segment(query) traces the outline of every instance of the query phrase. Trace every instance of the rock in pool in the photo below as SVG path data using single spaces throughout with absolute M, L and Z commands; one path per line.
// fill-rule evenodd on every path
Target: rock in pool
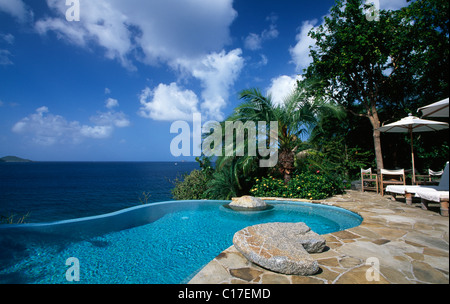
M 240 252 L 250 261 L 267 269 L 277 272 L 290 275 L 312 275 L 318 272 L 319 268 L 318 264 L 309 253 L 313 253 L 322 252 L 326 243 L 325 238 L 312 231 L 305 223 L 280 223 L 276 222 L 256 225 L 247 227 L 234 234 L 233 243 L 236 249 Z
M 228 205 L 231 209 L 239 211 L 263 210 L 267 208 L 268 206 L 262 199 L 250 196 L 241 196 L 243 197 L 236 198 L 232 198 L 232 202 Z

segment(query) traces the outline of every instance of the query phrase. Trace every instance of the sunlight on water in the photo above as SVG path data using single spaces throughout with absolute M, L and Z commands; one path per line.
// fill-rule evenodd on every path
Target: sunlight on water
M 275 203 L 273 209 L 257 212 L 237 212 L 224 208 L 221 204 L 203 205 L 194 210 L 183 210 L 167 214 L 153 223 L 74 242 L 68 241 L 29 244 L 25 250 L 19 246 L 15 253 L 20 255 L 14 264 L 10 262 L 5 269 L 0 270 L 0 283 L 66 283 L 66 272 L 69 268 L 65 263 L 70 256 L 79 259 L 80 277 L 79 283 L 110 284 L 133 283 L 184 283 L 211 260 L 231 245 L 234 233 L 247 226 L 269 222 L 304 222 L 319 234 L 329 233 L 359 225 L 361 220 L 355 215 L 333 208 L 319 206 Z

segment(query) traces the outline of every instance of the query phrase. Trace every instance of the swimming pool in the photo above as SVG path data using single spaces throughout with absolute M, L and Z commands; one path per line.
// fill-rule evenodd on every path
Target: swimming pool
M 237 212 L 224 207 L 230 201 L 177 201 L 152 204 L 134 207 L 105 215 L 51 223 L 0 226 L 0 283 L 69 283 L 66 278 L 66 272 L 75 264 L 65 263 L 70 258 L 75 258 L 79 263 L 79 283 L 91 284 L 154 283 L 186 283 L 211 260 L 231 245 L 234 233 L 248 226 L 268 222 L 304 222 L 320 235 L 350 228 L 359 225 L 363 219 L 358 215 L 340 208 L 316 204 L 297 202 L 267 202 L 275 207 L 268 210 L 253 212 Z

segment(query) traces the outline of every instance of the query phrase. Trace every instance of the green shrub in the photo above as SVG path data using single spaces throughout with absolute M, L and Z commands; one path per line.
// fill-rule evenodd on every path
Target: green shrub
M 234 167 L 232 166 L 227 166 L 220 170 L 216 170 L 212 175 L 211 180 L 207 183 L 208 188 L 205 194 L 205 199 L 222 200 L 229 200 L 233 197 L 239 196 L 239 187 L 236 181 Z
M 30 216 L 30 212 L 29 212 L 24 215 L 20 216 L 19 216 L 15 214 L 11 214 L 8 216 L 0 215 L 0 224 L 22 224 L 26 223 L 26 219 Z M 15 217 L 18 216 L 18 218 Z
M 253 187 L 250 191 L 251 195 L 259 197 L 274 197 L 297 198 L 316 200 L 324 199 L 343 192 L 343 183 L 338 179 L 333 179 L 326 175 L 320 174 L 320 172 L 314 173 L 306 172 L 293 177 L 286 186 L 283 181 L 284 180 L 274 178 L 272 176 L 256 179 Z
M 207 198 L 205 193 L 207 189 L 207 184 L 211 177 L 211 174 L 209 170 L 193 170 L 189 175 L 185 175 L 183 179 L 177 178 L 174 182 L 175 186 L 172 190 L 172 195 L 174 199 L 179 200 L 198 200 Z

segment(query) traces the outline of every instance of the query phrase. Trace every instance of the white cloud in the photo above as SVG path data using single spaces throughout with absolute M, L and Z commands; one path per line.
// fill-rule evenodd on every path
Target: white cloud
M 290 48 L 289 51 L 291 55 L 293 63 L 296 65 L 296 70 L 300 73 L 303 69 L 307 68 L 312 61 L 310 54 L 310 46 L 315 46 L 315 40 L 308 36 L 309 31 L 317 24 L 317 19 L 309 21 L 304 21 L 302 25 L 299 30 L 299 32 L 296 37 L 297 42 L 295 46 Z
M 272 102 L 276 105 L 280 105 L 284 103 L 284 99 L 292 93 L 296 86 L 297 80 L 301 80 L 303 78 L 300 76 L 293 76 L 281 75 L 281 76 L 271 79 L 271 85 L 266 89 L 268 95 L 269 93 L 272 97 Z
M 41 34 L 45 34 L 49 31 L 54 31 L 59 39 L 63 39 L 69 42 L 78 46 L 84 47 L 86 44 L 86 34 L 87 34 L 83 28 L 79 28 L 70 26 L 66 20 L 54 18 L 55 19 L 49 18 L 48 19 L 40 20 L 36 22 L 35 27 L 36 31 Z
M 105 101 L 105 106 L 109 109 L 111 109 L 115 107 L 118 107 L 119 105 L 118 101 L 117 99 L 109 98 Z
M 229 27 L 237 15 L 232 6 L 234 0 L 171 0 L 157 1 L 135 0 L 99 0 L 95 1 L 80 0 L 80 22 L 67 22 L 64 15 L 67 8 L 64 2 L 59 0 L 47 0 L 48 4 L 59 16 L 38 20 L 35 25 L 37 32 L 43 34 L 54 31 L 59 38 L 84 48 L 91 48 L 93 44 L 103 47 L 107 58 L 117 60 L 127 69 L 135 70 L 134 60 L 150 65 L 166 64 L 186 78 L 192 77 L 200 81 L 202 102 L 200 107 L 212 118 L 221 118 L 223 109 L 229 97 L 229 89 L 233 85 L 243 66 L 242 50 L 238 49 L 226 53 L 222 48 L 231 42 Z M 153 90 L 148 89 L 153 93 L 151 101 L 145 100 L 141 114 L 145 117 L 169 120 L 170 117 L 184 117 L 185 113 L 190 112 L 190 104 L 194 99 L 193 95 L 171 85 L 162 84 Z M 269 29 L 260 34 L 263 39 L 271 39 L 279 34 L 272 24 Z M 173 94 L 186 97 L 180 102 L 160 103 Z M 172 113 L 168 113 L 164 106 L 172 106 Z M 182 102 L 187 102 L 188 111 Z
M 36 112 L 24 118 L 15 124 L 12 129 L 13 132 L 21 134 L 31 134 L 33 142 L 43 145 L 52 145 L 59 141 L 66 142 L 66 138 L 70 138 L 74 142 L 80 141 L 79 134 L 80 125 L 78 121 L 68 122 L 66 119 L 59 115 L 50 114 L 47 107 L 44 106 L 36 109 Z
M 255 66 L 259 67 L 264 66 L 268 64 L 268 59 L 264 54 L 260 54 L 261 61 L 260 59 L 259 63 L 258 61 Z
M 238 14 L 232 7 L 232 0 L 170 0 L 160 1 L 130 0 L 126 1 L 118 0 L 100 1 L 80 0 L 80 22 L 66 22 L 65 15 L 67 8 L 64 1 L 56 0 L 47 0 L 48 5 L 60 16 L 53 18 L 48 18 L 36 22 L 36 30 L 42 34 L 52 31 L 56 32 L 59 37 L 79 46 L 87 47 L 91 41 L 105 48 L 105 57 L 117 60 L 124 66 L 130 69 L 134 69 L 131 59 L 135 54 L 140 53 L 139 59 L 148 64 L 169 63 L 178 58 L 194 58 L 221 48 L 230 41 L 229 32 L 229 26 Z
M 197 112 L 201 110 L 204 115 L 210 119 L 220 120 L 224 119 L 222 111 L 226 105 L 229 97 L 229 91 L 239 75 L 244 65 L 244 61 L 241 49 L 236 49 L 226 53 L 224 50 L 219 53 L 214 52 L 205 56 L 190 60 L 186 59 L 178 59 L 173 67 L 185 75 L 189 75 L 199 81 L 202 87 L 201 96 L 201 100 L 192 90 L 182 90 L 175 82 L 169 85 L 161 84 L 153 90 L 147 88 L 141 93 L 140 100 L 143 107 L 140 112 L 141 116 L 158 120 L 165 120 L 188 119 L 192 118 L 192 113 Z
M 271 22 L 269 29 L 262 30 L 261 34 L 250 33 L 244 40 L 244 45 L 246 49 L 253 50 L 253 51 L 258 50 L 262 48 L 262 43 L 265 41 L 277 38 L 279 34 L 277 27 L 275 23 L 278 18 L 274 15 L 270 16 L 265 19 Z
M 10 58 L 11 54 L 8 50 L 6 50 L 0 49 L 0 65 L 12 65 L 13 63 Z
M 6 34 L 1 34 L 0 32 L 0 38 L 3 40 L 7 43 L 12 45 L 13 44 L 14 44 L 15 37 L 11 34 L 10 33 Z
M 113 128 L 113 127 L 109 125 L 103 126 L 89 126 L 83 125 L 80 129 L 79 131 L 81 135 L 88 138 L 101 139 L 108 138 L 112 134 Z
M 187 120 L 192 119 L 192 114 L 198 111 L 197 107 L 198 103 L 198 99 L 196 94 L 189 90 L 183 90 L 175 83 L 171 83 L 170 85 L 160 84 L 155 88 L 153 90 L 147 87 L 141 92 L 140 99 L 141 107 L 139 113 L 142 117 L 150 118 L 156 120 Z
M 187 70 L 194 77 L 200 81 L 203 88 L 202 94 L 202 101 L 201 108 L 210 119 L 223 120 L 223 114 L 221 111 L 226 105 L 229 95 L 229 90 L 236 80 L 244 65 L 244 59 L 241 57 L 242 53 L 242 49 L 236 49 L 227 53 L 223 51 L 219 53 L 212 53 L 199 60 L 183 61 L 178 61 L 179 68 Z
M 22 0 L 0 0 L 0 11 L 2 11 L 9 14 L 17 19 L 18 21 L 23 22 L 27 20 L 32 14 Z
M 59 17 L 42 19 L 36 22 L 35 27 L 38 33 L 44 34 L 51 31 L 56 33 L 59 38 L 81 47 L 88 47 L 90 43 L 94 43 L 104 48 L 105 52 L 105 57 L 118 60 L 123 66 L 131 70 L 136 69 L 127 57 L 128 53 L 134 49 L 131 40 L 131 35 L 126 22 L 128 18 L 109 1 L 80 1 L 80 22 L 68 22 L 65 18 L 65 13 L 68 8 L 65 4 L 65 1 L 55 0 L 47 0 L 48 6 L 58 13 Z
M 77 121 L 69 121 L 60 115 L 55 115 L 50 113 L 48 107 L 44 106 L 39 108 L 33 113 L 17 122 L 12 128 L 13 132 L 30 137 L 32 141 L 40 145 L 53 145 L 58 143 L 63 144 L 79 144 L 86 138 L 100 139 L 109 138 L 112 134 L 115 128 L 122 128 L 131 125 L 124 112 L 100 112 L 95 116 L 93 116 L 89 119 L 95 124 L 91 126 L 87 125 L 82 125 Z
M 121 128 L 123 127 L 127 127 L 130 125 L 130 121 L 128 120 L 126 115 L 122 112 L 109 111 L 107 112 L 98 112 L 97 116 L 92 116 L 90 119 L 91 123 L 92 121 L 95 125 L 104 126 L 113 126 Z
M 262 39 L 259 35 L 254 33 L 250 33 L 245 39 L 244 42 L 245 48 L 249 49 L 250 50 L 257 50 L 262 48 Z

